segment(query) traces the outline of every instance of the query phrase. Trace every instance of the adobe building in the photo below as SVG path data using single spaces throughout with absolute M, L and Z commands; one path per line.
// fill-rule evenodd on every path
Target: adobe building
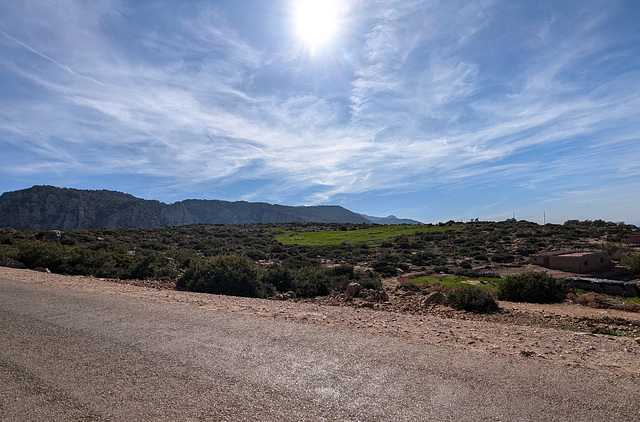
M 552 269 L 577 273 L 587 273 L 607 269 L 612 265 L 607 251 L 595 250 L 583 250 L 581 251 L 562 251 L 543 253 L 531 255 L 531 263 L 537 265 Z

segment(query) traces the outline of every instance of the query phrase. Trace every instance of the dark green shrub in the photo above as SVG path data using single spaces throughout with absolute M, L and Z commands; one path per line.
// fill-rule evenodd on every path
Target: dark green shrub
M 376 273 L 371 270 L 364 271 L 355 271 L 355 281 L 359 283 L 362 287 L 367 289 L 378 290 L 382 289 L 382 282 L 379 274 Z
M 462 269 L 472 269 L 472 266 L 470 262 L 466 261 L 462 261 L 459 265 Z
M 509 276 L 498 286 L 498 299 L 516 302 L 549 303 L 563 301 L 566 295 L 569 290 L 568 286 L 563 280 L 557 279 L 545 272 L 530 272 Z
M 296 271 L 293 282 L 293 290 L 298 297 L 307 297 L 324 296 L 329 294 L 331 281 L 327 273 L 326 269 L 320 266 L 309 266 L 307 267 L 301 268 Z
M 514 261 L 515 260 L 515 256 L 511 254 L 507 253 L 497 253 L 493 255 L 492 255 L 490 259 L 492 262 L 503 263 L 510 263 Z
M 476 313 L 489 313 L 496 312 L 500 309 L 497 303 L 489 292 L 485 290 L 471 287 L 457 288 L 450 290 L 446 293 L 447 299 L 446 304 L 458 310 L 463 310 Z
M 489 259 L 485 253 L 483 252 L 477 252 L 472 255 L 472 259 L 473 258 L 480 261 L 488 261 Z
M 25 264 L 26 268 L 46 267 L 53 270 L 62 264 L 64 260 L 67 251 L 65 247 L 57 243 L 37 241 L 32 241 L 27 243 L 21 243 L 16 250 L 16 254 L 13 258 Z
M 212 258 L 193 260 L 183 276 L 179 278 L 175 286 L 179 289 L 216 294 L 252 297 L 266 297 L 266 291 L 260 279 L 260 267 L 250 259 L 244 256 L 236 255 L 221 255 Z
M 293 282 L 295 275 L 295 271 L 279 263 L 266 268 L 262 273 L 261 279 L 263 284 L 273 286 L 275 290 L 282 292 L 286 292 L 293 289 Z
M 432 252 L 420 251 L 421 252 L 417 252 L 414 256 L 413 254 L 410 259 L 412 264 L 418 266 L 425 266 L 430 265 L 432 260 L 436 259 L 436 255 Z

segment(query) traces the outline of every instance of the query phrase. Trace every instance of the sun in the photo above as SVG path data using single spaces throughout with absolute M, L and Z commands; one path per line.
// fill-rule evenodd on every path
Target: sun
M 339 1 L 335 0 L 298 0 L 295 5 L 294 17 L 297 34 L 304 43 L 308 44 L 312 51 L 322 46 L 330 41 L 336 34 L 338 30 L 340 13 Z

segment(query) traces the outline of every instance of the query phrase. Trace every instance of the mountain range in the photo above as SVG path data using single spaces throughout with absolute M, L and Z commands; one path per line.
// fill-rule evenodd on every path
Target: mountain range
M 106 190 L 85 190 L 47 186 L 35 186 L 31 188 L 3 193 L 0 197 L 0 227 L 35 230 L 46 229 L 66 230 L 71 229 L 116 228 L 149 228 L 203 223 L 222 224 L 278 223 L 299 222 L 338 223 L 415 224 L 422 224 L 418 221 L 407 219 L 399 219 L 394 216 L 382 217 L 374 217 L 356 213 L 339 206 L 288 206 L 240 201 L 205 200 L 191 199 L 168 204 L 155 200 L 142 199 L 121 192 Z

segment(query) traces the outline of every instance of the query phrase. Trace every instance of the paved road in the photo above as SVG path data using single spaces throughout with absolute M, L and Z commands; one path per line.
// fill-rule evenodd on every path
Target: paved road
M 338 330 L 331 328 L 207 310 L 189 305 L 158 303 L 144 299 L 0 279 L 0 421 L 101 420 L 322 421 L 416 421 L 439 420 L 464 421 L 591 420 L 640 421 L 639 379 L 542 363 L 524 358 L 512 358 Z

